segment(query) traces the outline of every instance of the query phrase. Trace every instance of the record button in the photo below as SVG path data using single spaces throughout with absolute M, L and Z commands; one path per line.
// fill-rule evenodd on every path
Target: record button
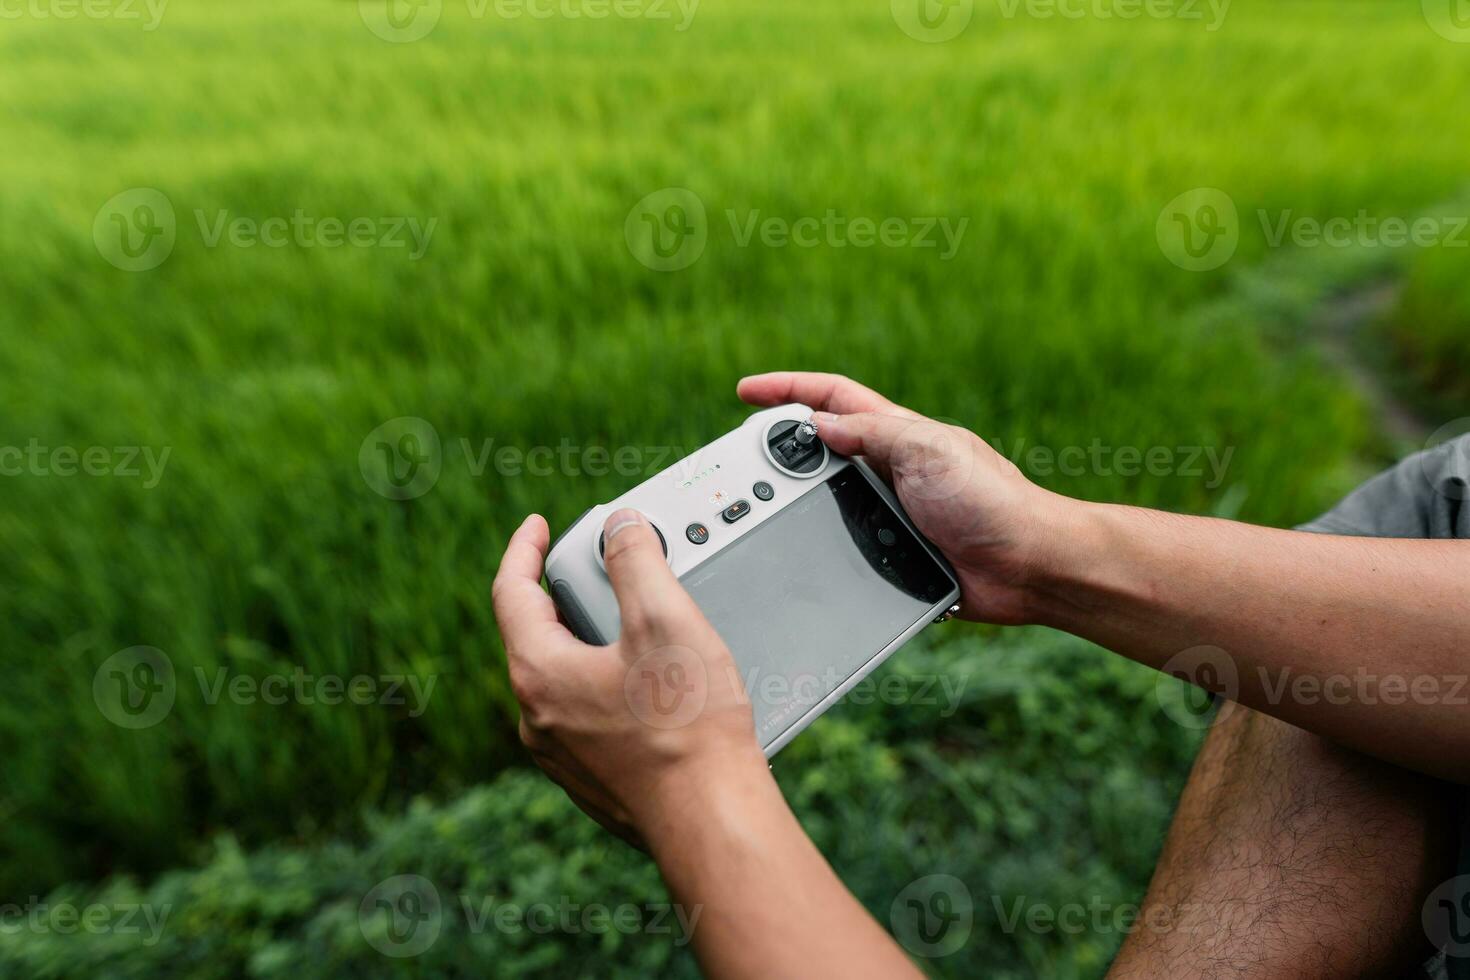
M 751 509 L 750 503 L 746 500 L 742 500 L 737 501 L 723 511 L 721 516 L 726 523 L 733 524 L 747 515 Z

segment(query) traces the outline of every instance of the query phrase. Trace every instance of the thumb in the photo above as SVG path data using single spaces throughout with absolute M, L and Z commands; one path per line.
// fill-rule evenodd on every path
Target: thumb
M 821 440 L 833 450 L 844 455 L 862 455 L 884 464 L 898 463 L 896 458 L 906 445 L 930 442 L 933 431 L 945 428 L 942 424 L 922 417 L 905 416 L 876 412 L 868 412 L 839 415 L 818 411 L 811 416 Z
M 603 552 L 604 564 L 620 608 L 624 633 L 644 634 L 658 623 L 666 622 L 681 612 L 697 608 L 674 576 L 666 560 L 663 544 L 654 528 L 641 513 L 630 509 L 622 509 L 612 514 L 604 525 Z
M 812 418 L 824 443 L 836 452 L 849 456 L 861 455 L 873 463 L 892 472 L 896 480 L 902 480 L 906 491 L 924 499 L 948 497 L 959 491 L 967 483 L 975 461 L 974 436 L 963 429 L 920 416 L 869 412 L 846 415 L 814 413 Z

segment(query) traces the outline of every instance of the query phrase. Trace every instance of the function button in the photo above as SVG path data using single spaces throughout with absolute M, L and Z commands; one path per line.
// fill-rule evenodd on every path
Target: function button
M 689 541 L 696 545 L 703 545 L 709 540 L 710 534 L 709 530 L 706 525 L 696 522 L 688 525 L 686 529 L 686 536 Z
M 722 512 L 722 519 L 728 524 L 733 524 L 747 515 L 751 509 L 750 503 L 746 500 L 742 500 L 737 501 Z
M 755 497 L 762 501 L 770 501 L 774 496 L 774 488 L 767 482 L 761 481 L 754 484 L 753 489 L 753 493 Z

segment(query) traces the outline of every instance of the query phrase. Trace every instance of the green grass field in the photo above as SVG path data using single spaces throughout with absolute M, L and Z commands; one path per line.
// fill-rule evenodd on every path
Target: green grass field
M 929 45 L 900 31 L 888 2 L 705 2 L 690 20 L 501 17 L 451 0 L 430 35 L 411 44 L 383 41 L 344 0 L 174 0 L 158 22 L 23 15 L 0 23 L 0 330 L 0 465 L 0 640 L 9 684 L 0 705 L 0 900 L 92 886 L 181 889 L 172 948 L 34 935 L 0 960 L 15 975 L 155 975 L 242 971 L 449 972 L 505 955 L 524 972 L 690 970 L 691 960 L 659 937 L 480 937 L 411 962 L 378 957 L 346 914 L 377 874 L 440 871 L 459 888 L 606 902 L 658 889 L 653 873 L 528 779 L 487 592 L 506 535 L 533 509 L 558 528 L 741 420 L 733 383 L 745 372 L 787 367 L 841 371 L 991 439 L 1044 485 L 1075 495 L 1287 525 L 1310 517 L 1391 451 L 1367 409 L 1314 353 L 1292 311 L 1354 281 L 1360 251 L 1271 243 L 1277 217 L 1413 216 L 1463 194 L 1468 124 L 1455 94 L 1470 84 L 1470 49 L 1432 31 L 1417 4 L 1295 2 L 1235 5 L 1215 32 L 1196 21 L 1041 18 L 983 2 L 957 38 Z M 776 766 L 803 820 L 882 922 L 895 892 L 924 873 L 955 873 L 977 896 L 977 933 L 961 954 L 929 964 L 952 975 L 1098 977 L 1121 936 L 1004 933 L 990 899 L 1137 902 L 1198 736 L 1161 712 L 1152 674 L 1078 642 L 949 625 L 890 668 L 973 680 L 962 707 L 943 720 L 916 706 L 844 706 L 804 735 Z M 1465 251 L 1398 249 L 1389 266 L 1412 268 L 1394 342 L 1464 415 Z M 422 704 L 245 703 L 222 692 L 301 670 L 315 677 L 401 677 L 435 685 Z M 99 667 L 134 646 L 158 648 L 174 671 L 172 709 L 154 725 L 132 730 L 99 708 Z M 1234 257 L 1202 272 L 1176 266 L 1166 205 L 1194 187 L 1222 190 L 1238 212 Z M 414 500 L 387 499 L 363 443 L 385 421 L 423 418 L 439 437 L 437 482 Z M 670 187 L 691 191 L 704 250 L 686 269 L 651 269 L 638 203 Z M 418 795 L 428 822 L 462 820 L 485 835 L 416 853 L 402 838 L 386 863 L 363 813 L 399 814 Z M 109 244 L 168 218 L 138 211 L 138 187 L 157 190 L 172 210 L 173 251 L 145 272 Z M 1166 473 L 1046 464 L 1071 446 L 1170 450 Z M 852 219 L 964 232 L 935 249 L 863 240 Z M 745 230 L 768 219 L 823 221 L 831 212 L 847 230 L 808 247 Z M 360 220 L 363 244 L 324 247 L 320 222 Z M 1229 462 L 1217 473 L 1183 465 L 1194 446 Z

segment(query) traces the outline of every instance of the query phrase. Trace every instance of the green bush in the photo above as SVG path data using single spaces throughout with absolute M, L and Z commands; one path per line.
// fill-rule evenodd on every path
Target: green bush
M 886 688 L 888 703 L 839 705 L 775 760 L 775 772 L 800 819 L 846 882 L 886 928 L 896 894 L 912 880 L 940 872 L 960 877 L 972 895 L 975 925 L 958 953 L 924 962 L 938 976 L 1096 977 L 1123 936 L 1120 932 L 1007 931 L 1005 921 L 1015 907 L 1137 903 L 1198 737 L 1160 712 L 1156 675 L 1079 641 L 1036 630 L 1000 643 L 975 629 L 957 625 L 941 645 L 906 649 L 852 700 L 872 699 Z M 170 872 L 148 886 L 123 877 L 99 887 L 64 887 L 46 897 L 39 927 L 12 928 L 0 949 L 0 976 L 25 978 L 611 976 L 695 976 L 684 933 L 658 908 L 670 902 L 651 863 L 575 812 L 560 791 L 537 773 L 514 770 L 446 805 L 417 801 L 404 815 L 370 820 L 363 841 L 294 848 L 275 844 L 250 855 L 225 838 L 199 870 Z M 397 946 L 386 916 L 368 896 L 388 895 L 401 874 L 421 876 L 439 899 L 438 936 L 417 956 L 388 956 L 412 950 L 413 933 Z M 62 904 L 108 909 L 107 929 L 59 931 L 48 917 Z M 613 928 L 611 916 L 623 905 L 637 906 L 643 928 Z M 143 915 L 121 918 L 135 904 L 150 910 L 157 931 Z M 708 910 L 685 909 L 695 931 Z M 525 920 L 499 909 L 524 910 L 546 907 Z

